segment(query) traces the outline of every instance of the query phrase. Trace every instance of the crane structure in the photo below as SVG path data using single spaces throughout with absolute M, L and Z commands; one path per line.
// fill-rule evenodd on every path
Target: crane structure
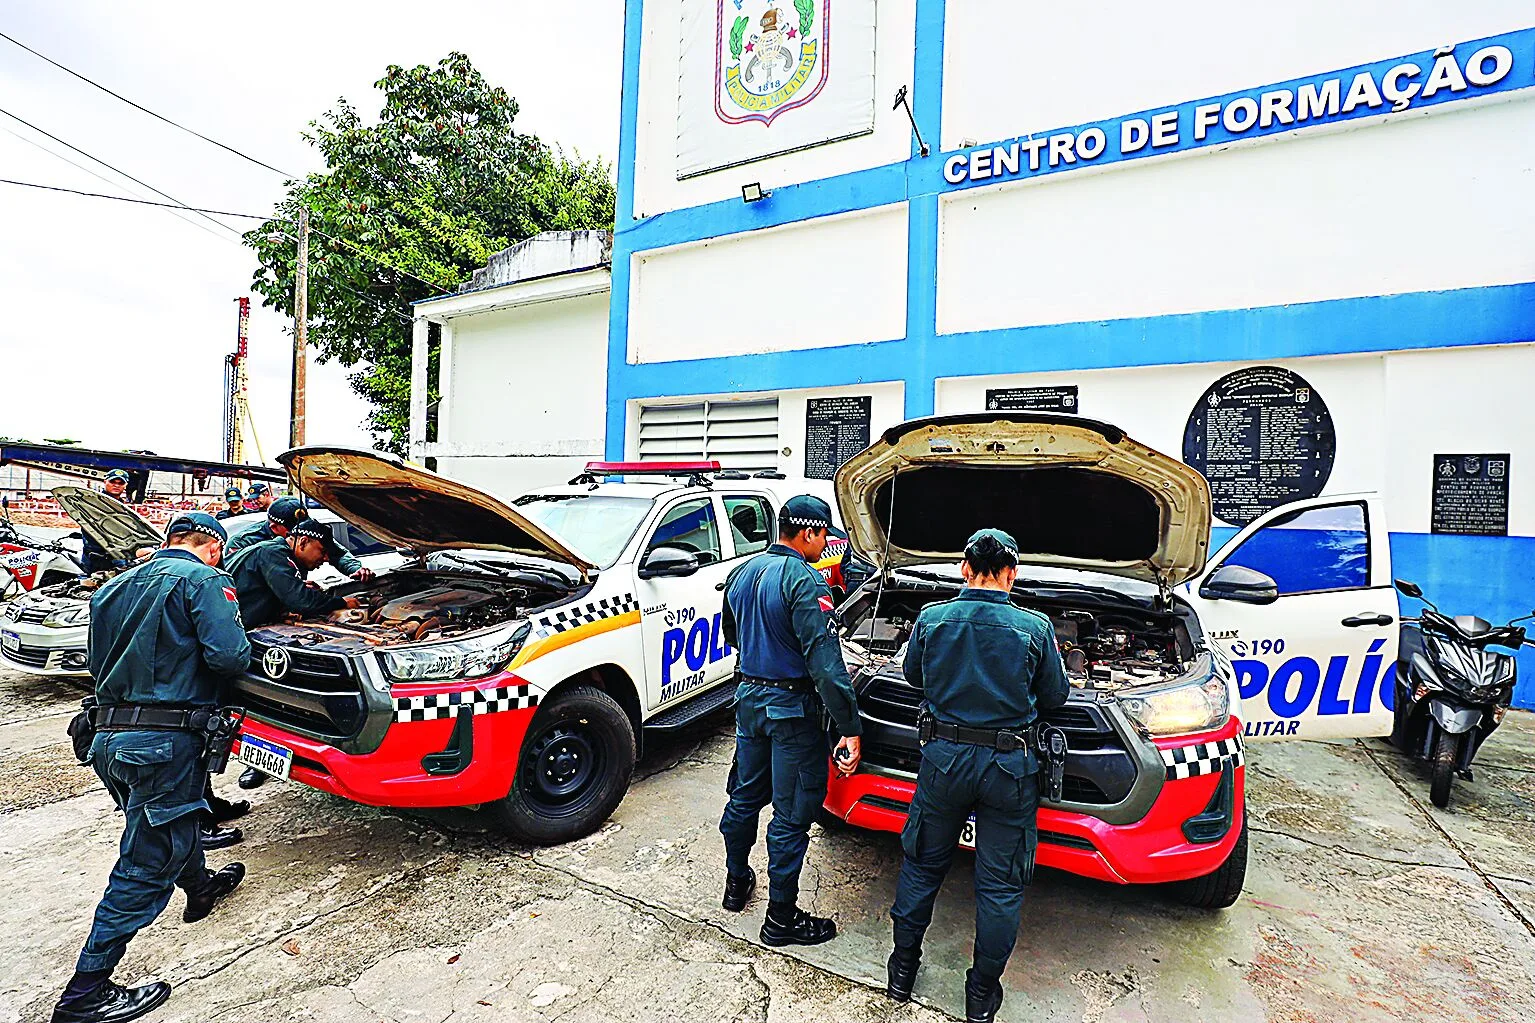
M 248 425 L 258 463 L 263 460 L 254 422 L 249 411 L 247 380 L 248 333 L 250 312 L 250 298 L 242 296 L 236 300 L 238 305 L 237 350 L 224 356 L 223 458 L 227 463 L 245 464 L 244 433 Z

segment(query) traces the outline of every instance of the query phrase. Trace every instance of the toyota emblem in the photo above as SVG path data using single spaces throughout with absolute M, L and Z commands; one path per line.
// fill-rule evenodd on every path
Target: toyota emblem
M 274 680 L 279 680 L 286 675 L 290 667 L 290 657 L 283 648 L 274 647 L 268 649 L 262 658 L 263 671 L 268 678 Z

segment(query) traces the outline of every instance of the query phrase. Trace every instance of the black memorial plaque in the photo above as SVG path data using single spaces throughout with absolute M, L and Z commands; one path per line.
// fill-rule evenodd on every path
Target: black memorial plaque
M 872 397 L 867 395 L 809 398 L 806 405 L 804 460 L 805 478 L 831 480 L 840 466 L 855 454 L 869 446 Z
M 1203 395 L 1187 420 L 1183 441 L 1183 460 L 1201 472 L 1210 483 L 1215 514 L 1227 523 L 1244 526 L 1279 505 L 1319 495 L 1331 474 L 1336 450 L 1336 437 L 1331 415 L 1319 394 L 1301 376 L 1281 367 L 1257 366 L 1237 370 L 1216 381 Z
M 1078 413 L 1079 390 L 1077 385 L 1020 387 L 986 389 L 986 410 L 991 411 L 1044 411 Z
M 1495 536 L 1507 536 L 1508 530 L 1509 473 L 1510 454 L 1434 454 L 1433 462 L 1431 532 L 1435 534 L 1461 534 Z

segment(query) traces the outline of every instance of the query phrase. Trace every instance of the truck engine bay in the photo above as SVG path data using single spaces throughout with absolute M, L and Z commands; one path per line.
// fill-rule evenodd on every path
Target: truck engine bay
M 1013 604 L 1046 615 L 1054 626 L 1069 683 L 1076 689 L 1110 691 L 1168 681 L 1184 673 L 1196 654 L 1185 623 L 1178 614 L 1055 599 L 1022 600 L 1015 591 Z M 904 658 L 918 612 L 928 604 L 953 597 L 959 590 L 911 589 L 892 583 L 879 598 L 874 584 L 843 607 L 841 634 L 845 656 L 856 681 L 876 675 L 901 677 Z M 878 615 L 870 619 L 878 598 Z

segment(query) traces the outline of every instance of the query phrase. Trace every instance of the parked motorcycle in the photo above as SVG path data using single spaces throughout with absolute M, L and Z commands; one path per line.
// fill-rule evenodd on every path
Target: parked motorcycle
M 1515 623 L 1535 618 L 1530 614 L 1496 627 L 1486 620 L 1472 615 L 1447 616 L 1426 598 L 1418 585 L 1398 578 L 1394 584 L 1401 593 L 1427 604 L 1418 618 L 1402 618 L 1403 629 L 1395 678 L 1394 720 L 1390 743 L 1432 766 L 1430 801 L 1439 808 L 1448 807 L 1454 775 L 1472 780 L 1471 762 L 1488 735 L 1498 727 L 1510 705 L 1516 678 L 1515 656 L 1492 647 L 1516 651 L 1528 642 L 1525 629 Z
M 70 580 L 83 574 L 77 558 L 64 547 L 61 540 L 43 541 L 21 534 L 7 516 L 0 518 L 0 602 L 47 585 Z

